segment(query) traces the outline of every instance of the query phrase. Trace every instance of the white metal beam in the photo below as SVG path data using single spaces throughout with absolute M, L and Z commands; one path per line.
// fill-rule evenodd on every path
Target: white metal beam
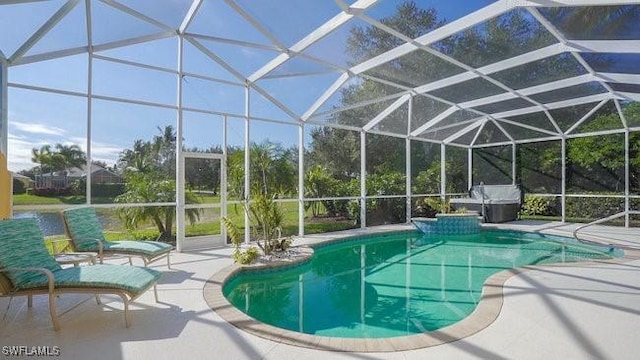
M 186 222 L 185 203 L 185 161 L 183 151 L 184 120 L 183 115 L 183 86 L 182 75 L 184 55 L 184 36 L 180 35 L 178 39 L 176 89 L 176 147 L 175 152 L 176 157 L 175 161 L 176 170 L 175 175 L 176 187 L 175 191 L 176 207 L 176 249 L 179 253 L 183 251 L 185 238 L 185 220 Z
M 612 82 L 632 84 L 640 84 L 640 74 L 613 73 L 607 73 L 597 72 L 596 77 L 608 82 Z
M 260 22 L 255 19 L 241 7 L 232 0 L 224 0 L 228 5 L 242 17 L 246 20 L 255 28 L 266 37 L 282 51 L 286 50 L 286 46 L 273 34 L 264 26 Z
M 568 50 L 567 46 L 560 44 L 553 44 L 546 47 L 529 52 L 524 54 L 483 66 L 479 68 L 471 70 L 426 84 L 417 87 L 413 89 L 417 94 L 425 93 L 453 85 L 479 77 L 482 75 L 489 75 L 493 73 L 523 65 L 529 63 L 549 57 L 560 54 Z
M 521 6 L 555 7 L 589 6 L 619 5 L 640 4 L 640 0 L 518 0 L 522 2 Z
M 202 4 L 202 0 L 193 0 L 193 1 L 178 30 L 179 34 L 184 34 L 191 23 L 197 14 L 199 9 Z
M 634 101 L 640 101 L 640 94 L 638 93 L 620 92 L 618 92 L 618 95 L 627 100 Z
M 101 2 L 130 15 L 138 19 L 148 23 L 157 27 L 163 30 L 176 33 L 176 30 L 142 13 L 141 13 L 114 0 L 100 0 Z M 116 24 L 113 25 L 117 26 Z
M 88 54 L 87 65 L 87 111 L 86 122 L 87 126 L 86 141 L 86 163 L 87 169 L 90 169 L 93 161 L 92 156 L 92 127 L 93 119 L 92 115 L 93 103 L 92 97 L 93 93 L 93 50 L 92 46 L 93 42 L 92 23 L 92 9 L 90 0 L 85 0 L 85 13 L 86 23 L 87 45 Z M 86 171 L 85 192 L 86 202 L 89 206 L 92 202 L 92 176 L 91 171 Z
M 308 110 L 302 115 L 302 120 L 305 121 L 309 119 L 331 96 L 349 79 L 349 75 L 345 72 L 318 98 L 314 104 L 310 106 Z
M 92 45 L 93 52 L 103 51 L 137 44 L 176 36 L 175 32 L 168 32 L 166 31 L 157 33 L 105 43 L 96 46 Z M 17 59 L 9 65 L 21 65 L 43 61 L 80 54 L 88 52 L 88 46 L 82 46 L 68 49 L 60 50 L 27 56 L 23 56 Z
M 501 0 L 476 11 L 461 18 L 436 29 L 416 39 L 415 42 L 421 45 L 426 46 L 460 32 L 483 22 L 493 17 L 497 16 L 514 8 L 515 4 L 509 1 Z M 366 71 L 389 61 L 397 58 L 417 49 L 417 46 L 408 43 L 390 50 L 371 59 L 355 66 L 350 69 L 351 72 L 358 74 Z
M 404 93 L 397 93 L 399 94 L 394 94 L 374 99 L 368 100 L 354 104 L 351 104 L 343 107 L 331 109 L 332 110 L 324 111 L 319 113 L 315 113 L 308 121 L 312 119 L 316 119 L 333 114 L 342 112 L 378 103 L 384 101 L 395 99 L 404 95 Z
M 14 66 L 50 60 L 58 58 L 80 54 L 87 52 L 87 46 L 78 47 L 62 50 L 54 51 L 41 54 L 34 55 L 28 56 L 23 56 L 17 59 L 12 63 L 7 65 Z
M 272 45 L 268 45 L 238 40 L 224 38 L 208 35 L 196 33 L 186 32 L 185 35 L 199 40 L 205 40 L 214 42 L 228 44 L 248 48 L 252 48 L 269 51 L 278 52 L 280 51 L 276 46 Z
M 469 146 L 471 148 L 473 148 L 478 139 L 480 134 L 483 130 L 487 122 L 487 119 L 484 119 L 481 123 L 481 124 L 473 138 Z
M 245 211 L 243 212 L 244 216 L 244 240 L 245 244 L 249 244 L 251 239 L 251 224 L 248 211 L 249 207 L 250 195 L 250 141 L 250 88 L 248 83 L 245 88 L 245 116 L 244 121 L 245 125 L 244 134 L 244 191 L 243 202 Z
M 484 124 L 484 122 L 475 122 L 471 124 L 462 129 L 443 140 L 444 145 L 445 144 L 449 144 L 454 140 Z
M 622 108 L 619 101 L 616 99 L 614 99 L 614 103 L 616 107 L 618 114 L 625 129 L 628 129 L 628 123 L 626 119 L 626 117 Z
M 569 134 L 572 132 L 584 122 L 588 119 L 597 111 L 609 101 L 610 100 L 604 99 L 606 100 L 603 100 L 595 106 L 570 127 L 565 133 L 565 134 Z
M 305 170 L 304 163 L 305 149 L 304 144 L 305 134 L 304 123 L 301 122 L 298 126 L 298 195 L 298 236 L 304 236 L 304 230 L 305 208 L 304 204 L 305 198 Z
M 125 39 L 114 41 L 93 46 L 94 52 L 104 51 L 106 50 L 133 45 L 171 37 L 176 36 L 175 31 L 165 31 L 162 32 L 140 36 L 132 38 Z
M 352 15 L 341 12 L 316 29 L 290 48 L 290 53 L 296 53 L 301 52 L 333 31 L 353 17 Z M 288 53 L 283 53 L 256 71 L 248 77 L 249 81 L 254 82 L 275 69 L 286 61 L 292 56 Z
M 545 92 L 587 83 L 592 81 L 596 81 L 596 78 L 590 74 L 585 74 L 573 77 L 550 82 L 518 90 L 518 93 L 527 96 Z M 470 108 L 517 98 L 518 96 L 512 93 L 504 93 L 483 98 L 476 99 L 458 104 L 461 108 Z
M 246 80 L 243 74 L 233 68 L 207 48 L 195 39 L 187 36 L 184 38 L 201 51 L 207 56 L 217 63 L 241 81 L 245 82 Z
M 610 93 L 602 93 L 600 94 L 592 95 L 584 97 L 577 98 L 546 104 L 544 105 L 548 109 L 554 109 L 587 103 L 592 102 L 598 102 L 603 100 L 612 98 Z M 524 108 L 497 113 L 490 114 L 496 118 L 506 118 L 514 116 L 537 112 L 541 111 L 538 106 L 532 106 Z
M 499 118 L 494 119 L 500 122 L 509 124 L 523 128 L 550 135 L 558 135 L 559 133 L 540 128 L 526 124 L 517 122 L 511 120 Z
M 367 176 L 366 171 L 367 158 L 366 153 L 366 134 L 363 130 L 360 133 L 360 200 L 360 215 L 361 229 L 366 227 L 367 210 L 366 212 L 366 194 L 367 196 L 366 179 Z
M 566 45 L 576 52 L 581 52 L 612 53 L 640 53 L 640 40 L 568 40 Z
M 568 40 L 563 33 L 562 33 L 548 20 L 539 12 L 537 8 L 529 7 L 527 9 L 559 42 L 563 44 L 568 46 Z M 570 53 L 591 75 L 595 76 L 595 72 L 593 68 L 580 56 L 578 52 L 573 49 Z M 598 81 L 607 91 L 613 95 L 616 95 L 616 92 L 612 89 L 610 85 L 603 81 Z
M 486 118 L 487 117 L 479 117 L 473 119 L 467 120 L 460 122 L 451 123 L 446 125 L 440 126 L 434 126 L 420 133 L 421 134 L 431 133 L 433 132 L 440 131 L 454 127 L 458 127 L 465 124 L 468 124 L 479 121 Z
M 490 120 L 509 140 L 513 142 L 514 140 L 514 139 L 495 119 L 491 118 Z
M 78 4 L 79 0 L 68 0 L 65 4 L 44 23 L 35 33 L 20 46 L 8 60 L 9 63 L 12 63 L 26 53 L 60 21 L 63 18 Z M 19 19 L 15 20 L 19 22 Z
M 291 110 L 285 105 L 281 103 L 281 102 L 257 85 L 255 84 L 249 84 L 255 91 L 259 93 L 268 100 L 292 118 L 299 122 L 301 122 L 300 116 Z
M 411 94 L 405 94 L 399 98 L 366 124 L 362 127 L 366 131 L 372 130 L 371 129 L 383 120 L 394 111 L 404 104 L 411 98 Z
M 452 106 L 432 119 L 427 122 L 419 127 L 415 130 L 411 132 L 410 136 L 416 136 L 422 133 L 429 128 L 436 124 L 440 122 L 460 109 L 456 108 L 458 107 Z

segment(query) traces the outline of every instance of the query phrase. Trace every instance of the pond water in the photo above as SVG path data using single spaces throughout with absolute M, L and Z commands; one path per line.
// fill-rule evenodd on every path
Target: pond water
M 64 235 L 65 233 L 61 212 L 57 211 L 14 211 L 14 218 L 30 218 L 35 217 L 42 231 L 44 236 Z M 98 212 L 98 216 L 103 226 L 111 222 L 109 214 L 106 214 Z

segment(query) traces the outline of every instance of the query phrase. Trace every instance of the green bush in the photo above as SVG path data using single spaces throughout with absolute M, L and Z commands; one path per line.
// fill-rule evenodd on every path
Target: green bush
M 537 196 L 529 195 L 525 195 L 524 202 L 520 211 L 520 215 L 533 216 L 550 216 L 554 215 L 551 210 L 552 208 L 551 204 L 552 200 L 548 198 Z
M 406 217 L 405 210 L 405 200 L 396 198 L 394 199 L 371 199 L 367 200 L 367 225 L 373 225 L 404 222 Z M 406 178 L 404 174 L 397 172 L 385 172 L 368 175 L 366 179 L 367 192 L 369 196 L 392 195 L 401 195 L 406 193 Z
M 13 179 L 13 193 L 14 195 L 18 194 L 22 194 L 26 193 L 26 188 L 23 182 L 17 179 Z
M 624 200 L 619 198 L 590 198 L 568 197 L 566 200 L 566 217 L 569 218 L 594 220 L 599 219 L 624 211 Z
M 69 190 L 71 195 L 85 195 L 86 191 L 86 183 L 85 179 L 80 179 L 73 181 L 69 186 Z
M 253 246 L 250 247 L 243 251 L 234 252 L 233 254 L 233 258 L 235 262 L 245 265 L 252 263 L 253 261 L 259 257 L 259 252 L 257 247 Z

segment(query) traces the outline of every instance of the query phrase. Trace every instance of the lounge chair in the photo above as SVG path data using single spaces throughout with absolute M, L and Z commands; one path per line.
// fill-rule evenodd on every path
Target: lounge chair
M 32 296 L 36 294 L 47 294 L 52 323 L 55 330 L 60 329 L 56 306 L 57 295 L 63 293 L 94 293 L 98 304 L 100 304 L 99 294 L 118 294 L 123 300 L 126 327 L 130 327 L 129 304 L 153 286 L 156 303 L 158 301 L 156 283 L 162 274 L 152 269 L 133 266 L 111 265 L 96 265 L 62 268 L 49 253 L 44 244 L 44 238 L 34 218 L 0 220 L 0 296 L 28 296 L 28 307 L 32 306 Z
M 97 252 L 101 264 L 105 255 L 119 255 L 129 257 L 129 263 L 132 264 L 131 257 L 138 257 L 142 258 L 145 267 L 152 262 L 162 259 L 166 257 L 168 269 L 170 266 L 170 252 L 173 248 L 171 245 L 156 241 L 106 241 L 104 236 L 102 227 L 94 209 L 87 207 L 69 209 L 62 212 L 66 232 L 70 240 L 73 250 L 77 252 Z

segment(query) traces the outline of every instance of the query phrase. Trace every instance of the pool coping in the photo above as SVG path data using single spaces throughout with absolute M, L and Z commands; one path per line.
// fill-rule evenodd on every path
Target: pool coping
M 367 235 L 403 232 L 402 228 L 394 230 L 382 230 L 352 234 L 342 234 L 315 242 L 311 246 L 305 245 L 295 246 L 303 255 L 292 260 L 243 266 L 235 264 L 228 266 L 217 272 L 205 283 L 203 294 L 208 306 L 223 319 L 239 329 L 260 337 L 279 343 L 321 350 L 345 352 L 388 352 L 421 349 L 457 341 L 470 336 L 486 328 L 496 320 L 502 308 L 503 302 L 503 286 L 508 279 L 528 271 L 545 268 L 588 266 L 607 264 L 618 264 L 640 259 L 640 250 L 624 248 L 625 254 L 618 258 L 578 262 L 528 266 L 501 271 L 491 276 L 485 281 L 478 304 L 472 313 L 460 321 L 435 331 L 412 335 L 388 338 L 342 338 L 312 335 L 280 328 L 261 322 L 240 311 L 227 300 L 223 294 L 223 285 L 237 274 L 248 269 L 271 269 L 294 266 L 308 261 L 313 255 L 313 246 L 321 246 L 337 242 L 354 240 L 360 236 Z

